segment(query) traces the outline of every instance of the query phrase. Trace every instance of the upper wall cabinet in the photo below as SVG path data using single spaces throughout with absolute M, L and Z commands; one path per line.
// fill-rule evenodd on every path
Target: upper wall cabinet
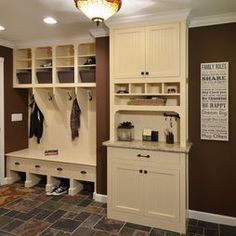
M 144 78 L 167 77 L 178 77 L 180 73 L 180 27 L 179 23 L 174 23 L 170 24 L 166 24 L 141 28 L 136 28 L 115 30 L 113 41 L 115 46 L 114 48 L 113 69 L 114 67 L 113 74 L 114 78 Z

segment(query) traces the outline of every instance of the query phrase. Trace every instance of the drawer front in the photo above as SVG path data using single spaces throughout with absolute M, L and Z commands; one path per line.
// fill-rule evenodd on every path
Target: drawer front
M 180 155 L 179 153 L 169 152 L 157 151 L 143 150 L 133 149 L 121 148 L 117 148 L 109 147 L 108 150 L 109 157 L 113 158 L 114 159 L 140 161 L 140 160 L 145 161 L 145 165 L 150 165 L 157 164 L 166 165 L 164 164 L 171 165 L 180 165 Z
M 47 175 L 48 171 L 47 166 L 47 162 L 39 160 L 30 160 L 30 173 L 39 174 Z
M 30 163 L 26 160 L 21 158 L 13 157 L 9 157 L 8 155 L 7 160 L 7 169 L 11 170 L 20 171 L 28 171 L 30 167 Z
M 95 181 L 96 179 L 96 169 L 95 167 L 85 166 L 77 164 L 73 164 L 57 163 L 49 163 L 47 167 L 47 169 L 49 173 L 51 176 L 67 178 L 71 178 L 79 180 L 90 181 Z

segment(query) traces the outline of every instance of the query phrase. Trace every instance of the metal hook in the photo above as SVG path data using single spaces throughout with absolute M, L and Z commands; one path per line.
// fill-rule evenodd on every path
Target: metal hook
M 53 99 L 50 93 L 48 91 L 48 96 L 49 96 L 48 100 L 51 101 Z
M 72 100 L 72 97 L 68 91 L 68 99 L 69 101 Z
M 89 101 L 92 101 L 93 97 L 92 99 L 91 91 L 90 90 L 88 91 Z

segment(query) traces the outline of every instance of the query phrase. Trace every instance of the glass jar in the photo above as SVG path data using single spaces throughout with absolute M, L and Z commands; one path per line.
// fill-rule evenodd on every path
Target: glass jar
M 121 141 L 132 141 L 134 138 L 134 127 L 125 128 L 123 127 L 118 127 L 117 130 L 118 140 Z

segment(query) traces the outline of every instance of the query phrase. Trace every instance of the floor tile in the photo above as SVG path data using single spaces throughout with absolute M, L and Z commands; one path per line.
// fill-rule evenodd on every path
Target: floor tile
M 74 219 L 77 215 L 78 217 L 78 214 L 74 212 L 66 212 L 63 216 L 63 218 L 70 219 Z
M 101 215 L 93 214 L 91 214 L 82 224 L 81 226 L 84 227 L 93 228 L 98 222 L 102 217 Z
M 210 229 L 214 229 L 218 230 L 218 224 L 213 223 L 209 222 L 202 221 L 198 221 L 198 226 L 199 226 Z
M 236 227 L 225 225 L 220 225 L 220 236 L 236 236 Z
M 126 236 L 132 236 L 135 230 L 135 229 L 127 227 L 123 227 L 119 234 L 119 235 Z
M 125 223 L 120 221 L 108 219 L 107 217 L 103 217 L 102 220 L 99 221 L 94 228 L 97 229 L 103 230 L 111 233 L 118 233 L 120 231 L 124 224 Z
M 188 221 L 188 225 L 191 225 L 196 226 L 198 224 L 198 220 L 194 219 L 189 219 Z
M 42 220 L 46 218 L 51 214 L 52 214 L 52 211 L 47 210 L 43 209 L 38 209 L 38 212 L 33 218 L 40 220 Z
M 13 234 L 6 232 L 0 230 L 0 236 L 15 236 Z
M 10 208 L 13 210 L 24 212 L 26 213 L 30 211 L 39 205 L 40 205 L 40 202 L 36 201 L 28 200 L 23 200 L 25 201 L 21 201 L 16 204 Z
M 10 217 L 6 216 L 0 216 L 0 228 L 1 228 L 8 224 L 12 219 Z
M 53 223 L 62 217 L 66 212 L 67 211 L 61 210 L 57 210 L 55 211 L 44 220 L 48 222 L 50 223 Z
M 95 236 L 109 236 L 110 234 L 108 232 L 100 231 L 96 231 L 94 235 Z
M 82 223 L 79 221 L 68 219 L 60 219 L 54 223 L 51 227 L 55 229 L 57 229 L 68 232 L 72 232 Z
M 0 209 L 0 216 L 5 214 L 10 211 L 8 210 L 10 209 L 1 208 Z
M 136 231 L 133 233 L 133 236 L 147 236 L 150 234 L 147 232 L 138 230 L 134 230 Z
M 92 229 L 83 227 L 79 227 L 77 230 L 72 233 L 72 236 L 93 236 L 95 233 L 96 232 Z
M 126 223 L 125 226 L 130 228 L 137 229 L 143 231 L 147 231 L 148 233 L 151 229 L 151 227 L 141 225 L 137 224 L 130 223 Z
M 9 232 L 13 231 L 15 229 L 20 226 L 20 225 L 24 223 L 24 221 L 19 220 L 15 219 L 9 223 L 2 228 L 2 230 Z
M 167 230 L 165 236 L 181 236 L 181 234 L 176 232 L 168 231 Z
M 82 212 L 80 213 L 73 219 L 77 220 L 82 221 L 82 222 L 86 220 L 91 214 L 87 212 Z
M 49 223 L 42 221 L 37 220 L 35 219 L 31 219 L 20 226 L 11 233 L 13 233 L 20 236 L 35 236 L 40 233 L 44 230 L 49 226 Z
M 151 230 L 150 236 L 165 236 L 166 232 L 166 231 L 154 228 Z
M 56 236 L 56 235 L 59 231 L 55 229 L 51 228 L 49 228 L 47 229 L 38 235 L 41 236 Z
M 219 236 L 219 230 L 217 229 L 213 229 L 205 228 L 205 232 L 204 236 Z
M 199 235 L 203 235 L 204 233 L 204 228 L 202 227 L 189 225 L 187 231 L 189 233 L 194 233 Z
M 45 202 L 40 205 L 39 208 L 42 209 L 53 211 L 54 211 L 60 208 L 61 207 L 61 203 L 55 201 L 49 200 Z
M 93 200 L 87 199 L 86 199 L 82 201 L 77 205 L 80 206 L 87 207 L 92 201 Z

